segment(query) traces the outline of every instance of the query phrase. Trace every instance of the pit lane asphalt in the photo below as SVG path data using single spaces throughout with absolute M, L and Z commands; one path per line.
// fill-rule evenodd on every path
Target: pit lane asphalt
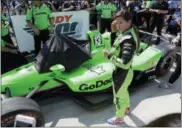
M 168 114 L 177 112 L 181 113 L 181 101 L 180 97 L 181 91 L 181 79 L 178 79 L 174 84 L 172 88 L 168 89 L 158 87 L 159 83 L 156 81 L 150 81 L 147 83 L 143 85 L 137 87 L 132 91 L 130 95 L 131 97 L 131 114 L 125 117 L 125 122 L 122 126 L 142 126 L 157 118 L 158 117 Z M 67 97 L 60 95 L 55 97 L 54 97 L 43 100 L 39 102 L 40 105 L 44 114 L 46 123 L 45 127 L 68 126 L 91 126 L 89 127 L 96 126 L 112 126 L 108 124 L 107 125 L 106 120 L 111 117 L 114 116 L 115 110 L 115 108 L 113 104 L 110 105 L 96 111 L 90 111 L 83 109 L 80 105 L 76 104 L 73 100 Z M 159 79 L 159 81 L 162 79 L 167 81 L 169 74 L 168 75 L 168 76 Z

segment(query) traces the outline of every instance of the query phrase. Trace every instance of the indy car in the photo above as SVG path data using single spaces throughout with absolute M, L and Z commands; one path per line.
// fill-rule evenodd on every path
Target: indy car
M 21 115 L 31 117 L 33 118 L 32 122 L 36 122 L 36 126 L 44 126 L 44 117 L 39 106 L 32 98 L 33 95 L 50 90 L 63 90 L 63 92 L 71 95 L 75 101 L 81 105 L 81 106 L 91 110 L 105 106 L 112 103 L 113 97 L 104 100 L 97 103 L 93 103 L 87 100 L 84 96 L 88 94 L 107 93 L 112 93 L 112 83 L 113 85 L 114 71 L 118 69 L 111 62 L 111 61 L 104 57 L 103 50 L 108 50 L 111 48 L 110 39 L 110 34 L 108 31 L 102 35 L 98 33 L 96 36 L 92 37 L 92 31 L 96 30 L 92 30 L 88 32 L 88 40 L 78 40 L 55 31 L 55 33 L 42 48 L 35 61 L 10 71 L 2 75 L 1 96 L 2 103 L 1 124 L 2 127 L 16 126 L 33 126 L 33 124 L 28 124 L 22 121 Z M 148 42 L 141 42 L 139 53 L 134 58 L 132 65 L 135 74 L 133 80 L 132 84 L 142 81 L 165 75 L 170 70 L 175 58 L 175 46 L 169 43 L 162 42 L 158 45 L 152 45 Z M 26 118 L 23 120 L 32 120 Z

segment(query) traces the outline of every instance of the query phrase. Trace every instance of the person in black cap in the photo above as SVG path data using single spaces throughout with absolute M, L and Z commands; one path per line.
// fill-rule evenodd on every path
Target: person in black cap
M 115 5 L 111 0 L 105 0 L 103 1 L 102 1 L 95 6 L 95 7 L 88 9 L 88 11 L 95 10 L 96 8 L 97 12 L 99 12 L 101 14 L 100 27 L 100 32 L 103 34 L 107 28 L 107 32 L 108 30 L 110 33 L 111 29 L 111 26 L 113 15 L 116 13 L 117 9 Z

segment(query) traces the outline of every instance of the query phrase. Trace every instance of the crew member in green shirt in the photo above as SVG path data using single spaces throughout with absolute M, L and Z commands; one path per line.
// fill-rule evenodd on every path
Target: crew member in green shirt
M 44 44 L 49 38 L 49 35 L 50 31 L 53 31 L 52 27 L 53 21 L 52 23 L 52 18 L 50 9 L 46 5 L 41 2 L 41 0 L 32 0 L 33 6 L 27 10 L 26 18 L 27 24 L 27 26 L 32 28 L 34 32 L 34 39 L 35 45 L 34 43 L 35 49 L 35 54 L 36 56 L 39 52 L 41 48 L 41 40 Z
M 100 2 L 97 6 L 96 4 L 96 10 L 101 12 L 101 20 L 100 25 L 101 31 L 100 29 L 101 33 L 104 33 L 106 28 L 110 33 L 111 29 L 112 18 L 114 11 L 115 13 L 117 9 L 115 5 L 109 0 L 104 0 L 104 2 Z
M 111 2 L 111 0 L 103 0 L 105 1 L 101 1 L 99 4 L 95 5 L 97 6 L 86 10 L 90 10 L 88 11 L 96 9 L 97 11 L 101 13 L 101 17 L 100 28 L 100 32 L 103 34 L 107 28 L 107 32 L 108 30 L 110 33 L 111 29 L 111 26 L 113 13 L 115 13 L 117 9 L 114 3 Z
M 2 12 L 1 19 L 1 37 L 4 41 L 9 43 L 13 45 L 13 42 L 10 35 L 9 31 L 9 27 L 10 27 L 8 22 L 6 18 Z

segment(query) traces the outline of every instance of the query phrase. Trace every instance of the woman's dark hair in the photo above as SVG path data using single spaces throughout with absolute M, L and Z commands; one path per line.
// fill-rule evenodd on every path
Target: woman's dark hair
M 128 21 L 132 21 L 132 13 L 126 9 L 121 9 L 119 12 L 118 11 L 114 17 L 114 19 L 119 18 L 117 17 L 121 17 L 125 20 Z

